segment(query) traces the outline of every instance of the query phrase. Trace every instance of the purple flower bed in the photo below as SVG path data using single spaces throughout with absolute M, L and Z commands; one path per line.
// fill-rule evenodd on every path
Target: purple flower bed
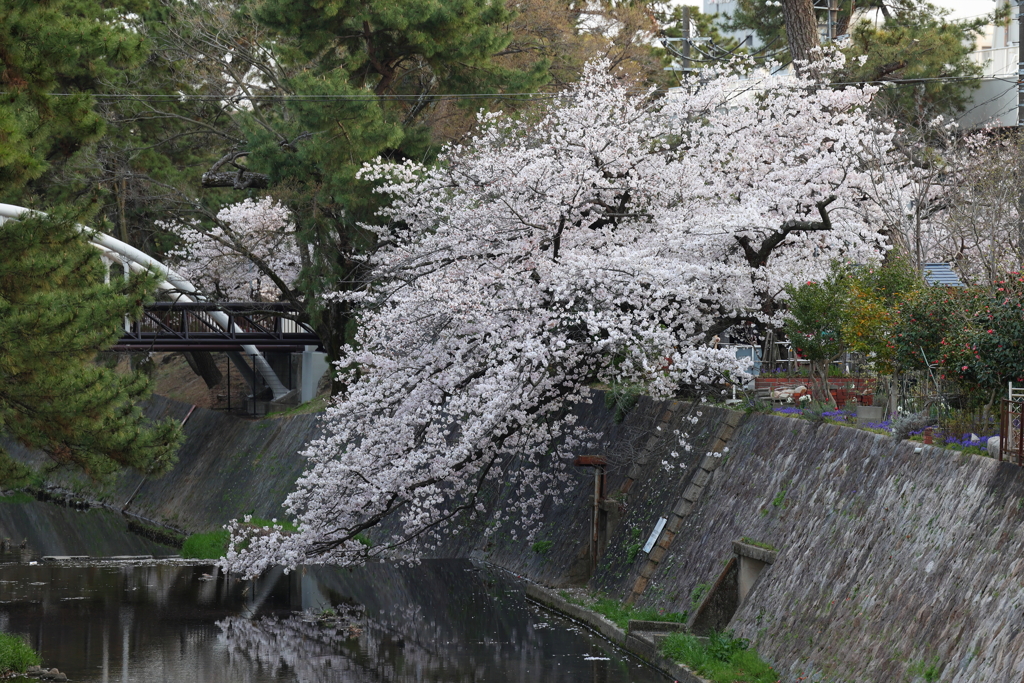
M 826 411 L 822 413 L 823 417 L 839 421 L 847 422 L 856 415 L 850 411 L 840 409 L 833 411 Z M 790 415 L 800 415 L 804 414 L 804 410 L 794 406 L 783 406 L 774 408 L 774 412 Z
M 787 414 L 800 415 L 804 412 L 801 408 L 785 406 L 783 407 L 777 407 L 773 410 L 778 413 Z
M 964 447 L 976 447 L 984 450 L 987 446 L 988 439 L 999 434 L 981 436 L 977 439 L 971 439 L 971 434 L 967 433 L 958 438 L 953 436 L 946 437 L 944 443 Z M 822 416 L 826 418 L 851 424 L 856 424 L 855 413 L 847 410 L 823 411 Z M 861 426 L 877 430 L 891 431 L 892 420 L 888 419 L 880 422 L 866 422 Z M 787 415 L 803 415 L 805 410 L 794 406 L 782 406 L 774 408 L 774 412 Z M 926 429 L 910 431 L 909 436 L 921 435 Z
M 971 434 L 965 433 L 959 438 L 952 436 L 946 437 L 945 443 L 949 444 L 953 444 L 964 447 L 975 447 L 985 449 L 987 446 L 988 439 L 992 436 L 997 436 L 999 435 L 981 436 L 977 439 L 971 439 Z

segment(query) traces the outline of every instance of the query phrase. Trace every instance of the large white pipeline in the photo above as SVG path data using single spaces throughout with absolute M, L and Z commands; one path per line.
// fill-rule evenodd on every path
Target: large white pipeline
M 205 299 L 192 284 L 172 269 L 141 251 L 121 241 L 86 226 L 77 226 L 81 231 L 87 234 L 91 243 L 110 257 L 116 255 L 116 259 L 136 272 L 149 271 L 160 275 L 163 279 L 158 286 L 160 290 L 176 296 L 176 300 L 184 302 L 204 301 Z M 280 398 L 289 392 L 258 349 L 251 345 L 242 345 L 243 351 L 254 358 L 255 367 L 272 391 L 274 400 Z M 16 219 L 27 213 L 46 214 L 23 207 L 0 203 L 0 218 Z M 208 311 L 211 318 L 225 331 L 242 332 L 240 328 L 231 324 L 228 316 L 220 311 Z

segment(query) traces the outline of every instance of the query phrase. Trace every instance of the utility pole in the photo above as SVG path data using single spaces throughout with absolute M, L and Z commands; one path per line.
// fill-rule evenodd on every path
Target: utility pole
M 1024 128 L 1024 0 L 1017 0 L 1018 18 L 1018 34 L 1017 38 L 1018 46 L 1018 113 L 1017 118 L 1018 138 L 1020 134 L 1020 129 Z M 1018 258 L 1024 267 L 1024 188 L 1019 195 L 1017 208 L 1018 214 Z
M 1024 4 L 1024 0 L 1017 0 L 1018 18 L 1018 84 L 1018 106 L 1017 127 L 1024 126 L 1024 39 Z
M 682 65 L 684 73 L 689 73 L 691 69 L 691 60 L 690 62 L 691 51 L 690 7 L 685 5 L 682 8 Z

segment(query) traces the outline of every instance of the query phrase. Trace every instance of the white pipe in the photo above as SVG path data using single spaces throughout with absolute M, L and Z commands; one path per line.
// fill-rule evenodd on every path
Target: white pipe
M 157 286 L 161 290 L 175 295 L 177 301 L 194 302 L 205 300 L 196 288 L 177 272 L 143 252 L 106 234 L 84 226 L 78 226 L 79 230 L 87 234 L 92 244 L 107 254 L 113 253 L 119 256 L 118 260 L 137 272 L 147 271 L 155 272 L 164 279 Z M 246 344 L 241 347 L 245 353 L 254 357 L 254 362 L 259 373 L 271 388 L 274 400 L 290 393 L 277 376 L 263 355 L 255 346 Z M 19 206 L 0 203 L 0 217 L 15 219 L 26 213 L 46 214 Z M 242 332 L 239 326 L 230 324 L 230 318 L 222 311 L 209 311 L 211 318 L 225 331 Z

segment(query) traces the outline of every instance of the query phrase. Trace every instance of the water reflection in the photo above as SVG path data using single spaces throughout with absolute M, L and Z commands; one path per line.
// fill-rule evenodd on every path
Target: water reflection
M 0 541 L 4 542 L 1 548 L 14 551 L 14 561 L 33 559 L 47 555 L 84 555 L 98 557 L 117 555 L 146 555 L 163 556 L 176 554 L 176 550 L 156 543 L 129 531 L 127 521 L 122 515 L 103 509 L 95 508 L 84 512 L 38 501 L 25 501 L 15 497 L 0 498 Z M 9 554 L 2 554 L 0 561 L 11 561 Z
M 432 561 L 416 567 L 375 565 L 355 570 L 319 568 L 287 575 L 277 570 L 258 582 L 245 582 L 206 567 L 158 566 L 136 567 L 74 567 L 10 565 L 0 567 L 0 629 L 24 633 L 42 653 L 45 665 L 58 667 L 76 681 L 151 681 L 368 683 L 372 681 L 519 682 L 562 682 L 643 683 L 667 680 L 634 660 L 625 658 L 607 642 L 527 602 L 514 578 L 459 561 Z

